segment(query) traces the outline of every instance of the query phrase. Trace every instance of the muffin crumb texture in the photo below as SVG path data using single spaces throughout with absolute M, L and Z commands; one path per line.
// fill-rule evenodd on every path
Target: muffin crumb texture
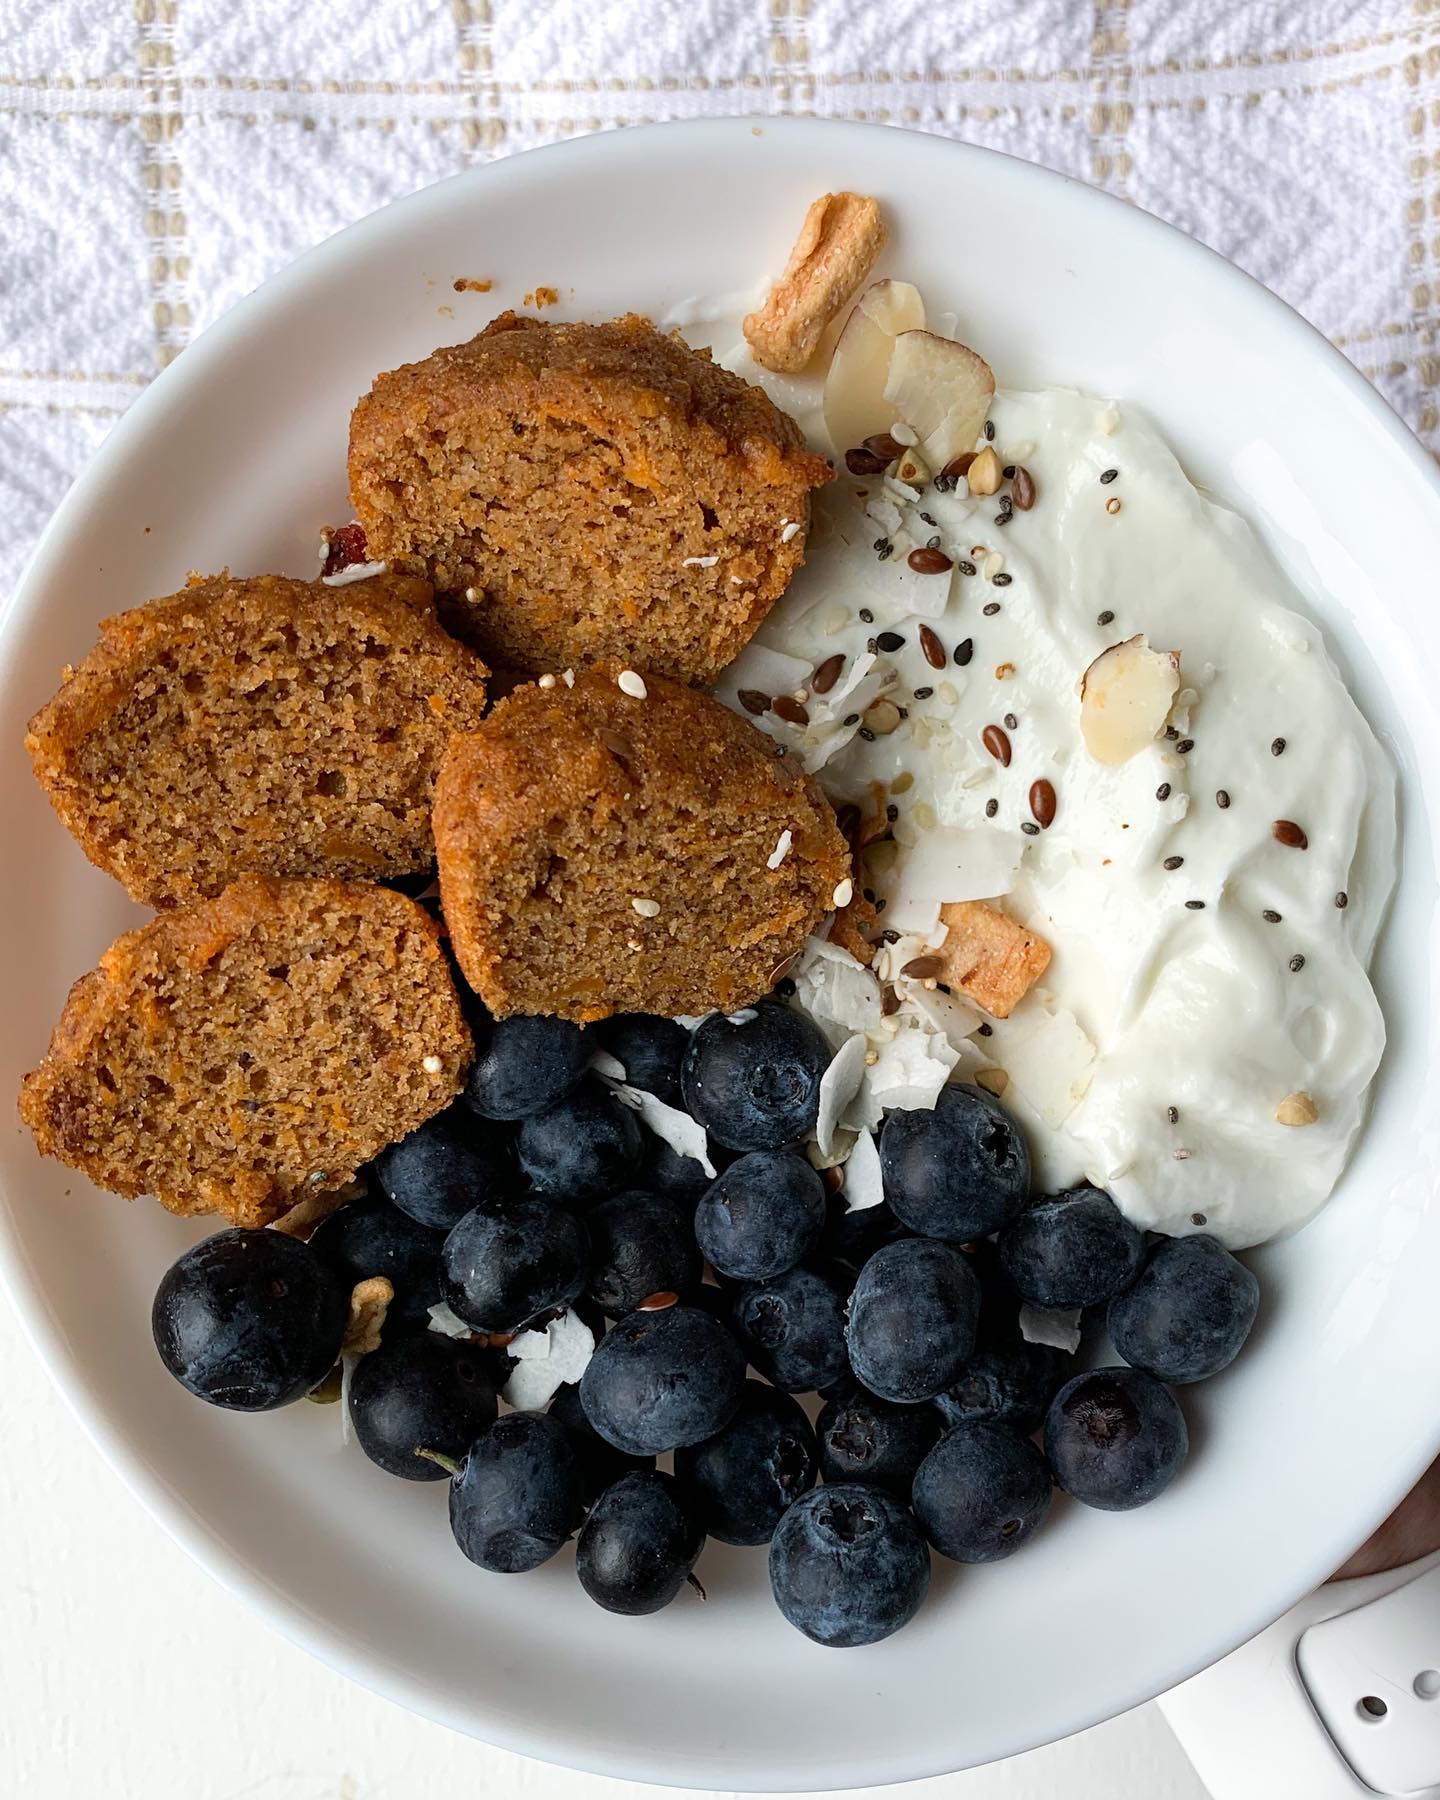
M 832 894 L 849 872 L 849 850 L 819 789 L 756 730 L 708 696 L 648 672 L 644 700 L 625 693 L 614 668 L 579 674 L 573 688 L 525 686 L 498 704 L 478 731 L 454 738 L 438 783 L 435 822 L 442 900 L 455 954 L 467 979 L 495 1014 L 551 1014 L 582 1021 L 630 1010 L 673 1016 L 742 1006 L 768 991 L 778 970 L 831 908 Z M 777 868 L 768 866 L 781 831 L 791 833 L 792 848 Z
M 380 376 L 352 415 L 349 466 L 352 500 L 372 555 L 431 580 L 443 592 L 445 620 L 491 662 L 533 674 L 614 660 L 700 684 L 711 681 L 748 642 L 803 560 L 811 488 L 832 478 L 829 463 L 806 449 L 799 427 L 761 391 L 636 314 L 602 324 L 551 324 L 506 312 L 475 338 Z
M 222 574 L 104 621 L 101 640 L 30 724 L 27 745 L 38 780 L 85 853 L 140 901 L 160 906 L 217 894 L 240 874 L 385 878 L 424 871 L 434 862 L 430 818 L 434 782 L 449 734 L 478 724 L 486 702 L 485 665 L 441 629 L 426 584 L 413 578 L 381 576 L 339 588 L 274 575 L 233 580 Z
M 96 969 L 74 984 L 44 1061 L 23 1083 L 19 1108 L 41 1151 L 85 1172 L 98 1185 L 132 1198 L 150 1192 L 176 1214 L 221 1213 L 236 1225 L 260 1226 L 280 1216 L 308 1194 L 344 1185 L 368 1159 L 443 1108 L 460 1089 L 474 1051 L 435 926 L 421 906 L 381 886 L 331 881 L 285 881 L 247 875 L 216 898 L 172 911 L 115 941 Z

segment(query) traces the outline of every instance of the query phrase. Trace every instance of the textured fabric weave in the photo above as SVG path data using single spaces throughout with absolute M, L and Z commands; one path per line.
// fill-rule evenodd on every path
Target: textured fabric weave
M 796 112 L 895 123 L 998 147 L 1103 186 L 1173 221 L 1268 283 L 1343 347 L 1433 449 L 1440 442 L 1440 0 L 561 0 L 54 0 L 0 0 L 0 598 L 7 596 L 44 521 L 125 405 L 212 319 L 315 242 L 393 198 L 471 165 L 561 138 L 659 119 Z

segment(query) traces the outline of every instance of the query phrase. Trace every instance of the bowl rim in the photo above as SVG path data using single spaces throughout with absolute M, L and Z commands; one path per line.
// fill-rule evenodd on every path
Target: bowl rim
M 642 145 L 682 138 L 721 157 L 743 130 L 793 142 L 819 134 L 876 140 L 882 132 L 903 137 L 926 154 L 1011 165 L 1050 190 L 1068 189 L 1066 204 L 1081 216 L 1125 214 L 1155 242 L 1187 245 L 1234 294 L 1309 346 L 1412 470 L 1436 505 L 1436 532 L 1440 537 L 1440 469 L 1413 432 L 1343 353 L 1289 304 L 1229 260 L 1169 222 L 1083 181 L 998 150 L 911 128 L 840 120 L 736 114 L 729 117 L 658 122 L 554 142 L 466 169 L 385 205 L 309 249 L 218 318 L 130 404 L 63 499 L 42 533 L 0 615 L 0 658 L 9 635 L 25 628 L 54 563 L 71 537 L 86 530 L 87 515 L 111 477 L 183 389 L 275 317 L 316 277 L 381 245 L 398 215 L 447 214 L 462 189 L 482 196 L 508 180 L 530 181 L 538 158 L 562 178 L 565 165 L 580 160 L 623 163 Z M 91 1390 L 19 1239 L 0 1183 L 0 1282 L 33 1348 L 79 1426 L 138 1502 L 207 1573 L 295 1644 L 369 1691 L 470 1737 L 479 1735 L 477 1709 L 464 1711 L 431 1694 L 422 1681 L 382 1661 L 349 1631 L 316 1616 L 229 1545 L 134 1448 Z M 614 1749 L 526 1727 L 492 1712 L 482 1716 L 485 1742 L 540 1760 L 609 1777 L 709 1789 L 698 1764 L 675 1770 L 648 1761 L 643 1746 Z M 743 1789 L 805 1791 L 920 1779 L 952 1772 L 954 1762 L 933 1752 L 913 1760 L 895 1752 L 896 1774 L 846 1760 L 797 1778 L 794 1768 L 725 1769 L 726 1784 Z M 1192 1655 L 1156 1674 L 1114 1708 L 1078 1707 L 1020 1749 L 1053 1742 L 1146 1702 L 1215 1660 Z M 1395 1470 L 1375 1524 L 1401 1499 L 1440 1449 L 1439 1418 L 1432 1439 L 1418 1438 L 1412 1462 Z M 1306 1578 L 1307 1590 L 1322 1583 L 1353 1547 L 1349 1525 L 1317 1547 Z M 1252 1602 L 1230 1636 L 1242 1643 L 1274 1620 L 1274 1602 Z

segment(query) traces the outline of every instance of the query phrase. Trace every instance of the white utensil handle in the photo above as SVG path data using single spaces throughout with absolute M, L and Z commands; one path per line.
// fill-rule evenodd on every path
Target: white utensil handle
M 1161 1699 L 1159 1705 L 1215 1800 L 1372 1800 L 1375 1794 L 1414 1800 L 1440 1800 L 1440 1558 L 1439 1554 L 1388 1574 L 1327 1585 L 1241 1649 Z

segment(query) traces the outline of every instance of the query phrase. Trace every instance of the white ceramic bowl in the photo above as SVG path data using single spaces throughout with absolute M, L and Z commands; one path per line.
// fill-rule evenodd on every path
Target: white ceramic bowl
M 149 1343 L 149 1302 L 160 1272 L 199 1231 L 144 1203 L 128 1207 L 36 1155 L 14 1122 L 0 1141 L 5 1271 L 39 1350 L 103 1452 L 188 1550 L 292 1637 L 375 1689 L 461 1729 L 539 1757 L 648 1781 L 725 1788 L 823 1788 L 901 1780 L 999 1758 L 1135 1705 L 1230 1649 L 1324 1577 L 1397 1499 L 1440 1444 L 1440 1359 L 1433 1348 L 1440 1214 L 1434 1204 L 1440 1100 L 1434 997 L 1436 690 L 1440 656 L 1440 486 L 1429 458 L 1344 360 L 1282 304 L 1181 234 L 1085 187 L 992 153 L 898 131 L 830 124 L 732 122 L 671 126 L 588 139 L 480 169 L 392 207 L 319 248 L 218 324 L 131 409 L 60 510 L 2 627 L 0 693 L 4 1096 L 40 1055 L 68 985 L 137 914 L 70 843 L 28 775 L 20 745 L 24 722 L 106 614 L 179 586 L 189 568 L 313 573 L 317 526 L 344 519 L 347 413 L 375 373 L 468 333 L 540 282 L 560 290 L 558 314 L 599 317 L 742 288 L 779 265 L 810 198 L 847 186 L 880 195 L 895 226 L 886 266 L 918 282 L 935 310 L 952 305 L 1005 384 L 1069 383 L 1145 405 L 1199 481 L 1244 507 L 1313 604 L 1362 704 L 1402 767 L 1404 873 L 1377 970 L 1392 1039 L 1361 1150 L 1326 1214 L 1258 1259 L 1267 1297 L 1261 1328 L 1236 1369 L 1186 1398 L 1195 1451 L 1181 1482 L 1147 1511 L 1114 1517 L 1067 1505 L 1014 1562 L 972 1572 L 941 1564 L 921 1619 L 881 1647 L 838 1654 L 809 1645 L 771 1607 L 762 1554 L 709 1548 L 701 1567 L 712 1597 L 643 1621 L 613 1619 L 584 1599 L 565 1556 L 523 1579 L 486 1575 L 464 1563 L 448 1536 L 443 1488 L 397 1483 L 340 1445 L 337 1415 L 301 1404 L 277 1416 L 242 1418 L 199 1406 L 164 1374 Z M 494 277 L 493 295 L 455 294 L 454 276 Z

